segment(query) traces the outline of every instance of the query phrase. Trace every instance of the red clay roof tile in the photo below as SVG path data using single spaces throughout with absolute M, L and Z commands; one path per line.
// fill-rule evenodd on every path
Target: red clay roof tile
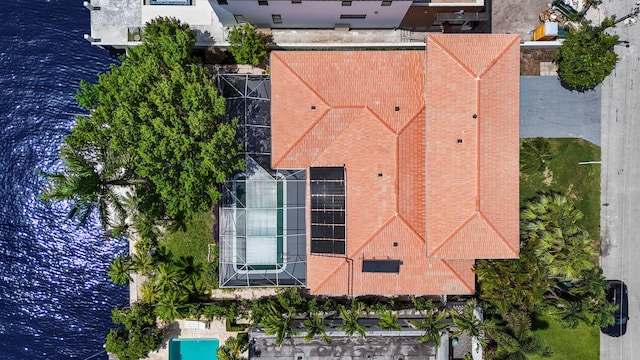
M 313 294 L 352 295 L 377 294 L 471 294 L 474 290 L 473 263 L 476 258 L 516 257 L 518 253 L 518 51 L 518 37 L 511 35 L 428 35 L 426 56 L 424 51 L 361 51 L 273 52 L 271 61 L 272 87 L 272 163 L 275 168 L 306 168 L 314 166 L 346 166 L 347 259 L 312 255 L 307 250 L 307 285 Z M 402 261 L 399 273 L 362 273 L 362 259 L 393 259 Z

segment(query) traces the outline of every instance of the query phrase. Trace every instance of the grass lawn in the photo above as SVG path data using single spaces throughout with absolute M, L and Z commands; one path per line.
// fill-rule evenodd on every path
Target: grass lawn
M 597 360 L 599 357 L 599 339 L 600 333 L 598 327 L 589 327 L 583 324 L 574 329 L 566 329 L 549 317 L 540 317 L 534 322 L 534 326 L 542 327 L 534 331 L 545 344 L 551 347 L 553 354 L 551 357 L 547 358 L 536 356 L 531 356 L 531 360 L 540 360 L 544 359 L 557 360 L 571 359 L 592 360 Z
M 556 191 L 567 195 L 574 200 L 577 209 L 583 212 L 584 216 L 581 225 L 587 230 L 594 240 L 598 240 L 600 233 L 599 229 L 600 223 L 600 164 L 586 165 L 578 165 L 582 161 L 599 161 L 601 157 L 601 151 L 599 147 L 587 141 L 579 139 L 568 139 L 547 139 L 551 147 L 552 158 L 549 162 L 546 171 L 539 171 L 534 173 L 520 174 L 520 202 L 523 206 L 526 200 L 535 197 L 537 193 Z
M 547 139 L 550 145 L 552 158 L 549 162 L 546 170 L 533 173 L 521 174 L 520 179 L 520 201 L 522 206 L 527 199 L 537 196 L 538 192 L 559 192 L 567 195 L 575 201 L 575 205 L 584 215 L 581 224 L 588 231 L 594 241 L 594 247 L 599 248 L 600 202 L 600 165 L 578 165 L 582 161 L 599 161 L 601 157 L 600 147 L 586 141 L 577 139 Z M 551 347 L 554 353 L 552 357 L 547 359 L 599 359 L 599 329 L 582 324 L 574 329 L 566 329 L 549 317 L 540 317 L 534 324 L 535 333 L 539 335 L 545 344 Z M 538 356 L 531 359 L 544 359 Z
M 166 232 L 159 241 L 160 245 L 166 246 L 176 257 L 185 256 L 193 256 L 196 261 L 203 263 L 207 263 L 208 245 L 213 242 L 213 236 L 212 232 L 214 221 L 211 211 L 205 211 L 200 214 L 186 227 L 185 231 L 178 231 L 174 233 Z

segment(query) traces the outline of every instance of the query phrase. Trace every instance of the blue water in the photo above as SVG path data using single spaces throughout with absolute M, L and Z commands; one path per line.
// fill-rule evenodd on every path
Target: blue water
M 80 228 L 65 218 L 66 204 L 47 206 L 36 199 L 45 182 L 36 173 L 36 169 L 50 171 L 61 167 L 57 155 L 62 139 L 74 123 L 74 114 L 82 111 L 75 106 L 73 97 L 80 79 L 95 81 L 97 73 L 105 71 L 112 60 L 106 51 L 93 47 L 81 37 L 89 30 L 89 15 L 81 0 L 16 0 L 0 2 L 0 290 L 0 359 L 85 359 L 102 351 L 105 337 L 111 324 L 110 309 L 127 301 L 127 289 L 109 284 L 106 272 L 109 262 L 116 256 L 126 251 L 126 241 L 103 238 L 95 222 L 87 228 Z M 105 359 L 107 355 L 102 354 L 91 359 Z
M 217 356 L 216 351 L 219 346 L 219 339 L 182 339 L 172 339 L 169 343 L 169 360 L 217 360 Z

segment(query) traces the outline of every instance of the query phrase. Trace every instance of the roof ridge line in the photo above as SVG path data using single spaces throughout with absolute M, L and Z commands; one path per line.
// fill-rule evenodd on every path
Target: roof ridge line
M 386 221 L 366 240 L 357 248 L 351 254 L 355 254 L 359 252 L 367 245 L 383 230 L 390 225 L 397 216 L 398 215 L 394 214 Z
M 392 133 L 395 135 L 396 135 L 396 131 L 388 124 L 374 111 L 369 106 L 365 105 L 364 108 L 367 111 L 376 119 L 386 128 Z
M 446 46 L 435 39 L 431 36 L 428 36 L 428 40 L 429 39 L 444 52 L 455 62 L 459 65 L 473 78 L 477 78 L 479 76 L 474 72 L 460 59 L 451 52 Z
M 386 221 L 366 240 L 357 248 L 351 254 L 355 254 L 359 252 L 369 243 L 385 228 L 392 222 L 395 217 L 394 215 Z M 320 287 L 322 286 L 340 270 L 347 263 L 346 259 L 353 259 L 347 254 L 343 263 L 337 267 L 331 272 L 314 288 L 310 290 L 312 294 Z
M 427 257 L 431 257 L 436 253 L 447 243 L 465 227 L 475 216 L 477 216 L 478 212 L 474 211 L 469 217 L 450 234 L 437 246 L 432 250 L 430 254 L 428 253 L 427 252 Z
M 478 78 L 475 79 L 476 97 L 476 110 L 475 114 L 476 118 L 475 125 L 476 135 L 475 158 L 476 162 L 475 175 L 475 210 L 480 212 L 481 181 L 481 163 L 482 157 L 481 150 L 481 122 L 483 122 L 482 115 L 480 111 L 481 107 L 481 86 L 480 82 Z
M 363 109 L 367 106 L 365 105 L 343 105 L 339 106 L 331 106 L 331 109 Z
M 330 108 L 332 106 L 310 85 L 294 70 L 279 56 L 276 51 L 276 53 L 272 53 L 271 55 L 276 57 L 287 70 L 295 77 L 311 92 L 326 106 Z
M 278 164 L 301 142 L 317 125 L 322 119 L 324 119 L 327 114 L 331 109 L 331 107 L 329 107 L 312 123 L 310 127 L 299 136 L 283 154 L 277 161 L 272 163 L 273 168 L 277 168 Z
M 504 237 L 492 223 L 482 212 L 483 211 L 479 211 L 479 216 L 492 230 L 496 235 L 507 247 L 512 253 L 513 255 L 518 256 L 518 254 L 515 250 L 507 241 Z
M 394 138 L 395 161 L 394 168 L 394 183 L 395 181 L 394 187 L 395 195 L 394 193 L 395 201 L 395 212 L 397 216 L 400 212 L 400 135 L 396 134 Z
M 439 259 L 440 262 L 452 273 L 471 293 L 475 293 L 475 289 L 470 286 L 466 282 L 453 268 L 452 266 L 443 259 Z
M 500 52 L 485 68 L 478 76 L 478 78 L 482 78 L 504 55 L 507 51 L 511 49 L 517 39 L 519 43 L 519 36 L 514 36 L 514 37 Z
M 349 118 L 348 125 L 341 131 L 336 133 L 335 138 L 325 147 L 320 149 L 323 151 L 321 152 L 310 161 L 312 162 L 322 155 L 329 148 L 337 141 L 341 138 L 346 131 L 355 123 L 359 117 L 366 113 L 366 106 L 357 105 L 357 106 L 342 106 L 332 107 L 327 113 L 331 111 L 338 110 L 359 110 L 356 115 L 356 116 Z M 326 113 L 323 117 L 326 117 Z
M 319 283 L 317 284 L 315 288 L 311 289 L 310 288 L 310 293 L 314 293 L 322 286 L 340 270 L 347 264 L 347 258 L 337 257 L 336 258 L 344 260 Z M 347 288 L 347 292 L 348 294 L 348 290 Z
M 312 124 L 306 131 L 302 133 L 300 137 L 290 146 L 276 162 L 272 161 L 272 165 L 275 169 L 278 165 L 293 149 L 318 123 L 327 114 L 331 107 L 327 101 L 319 94 L 295 71 L 275 52 L 270 55 L 274 56 L 287 71 L 295 78 L 320 101 L 323 105 L 327 107 L 326 111 L 315 121 Z
M 410 125 L 418 116 L 422 111 L 426 110 L 426 106 L 424 103 L 410 119 L 407 123 L 406 123 L 397 131 L 397 135 L 401 135 Z
M 426 241 L 423 236 L 422 236 L 415 230 L 413 226 L 410 225 L 402 215 L 398 214 L 395 216 L 418 238 L 424 243 L 426 244 Z

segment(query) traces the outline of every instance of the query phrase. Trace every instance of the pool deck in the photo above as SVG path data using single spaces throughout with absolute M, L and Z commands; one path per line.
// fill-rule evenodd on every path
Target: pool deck
M 204 322 L 200 322 L 200 326 L 197 326 L 197 321 L 178 320 L 168 326 L 164 333 L 163 343 L 160 349 L 154 352 L 148 353 L 148 359 L 153 360 L 167 360 L 169 355 L 168 343 L 170 339 L 177 338 L 214 338 L 220 340 L 220 345 L 221 347 L 228 338 L 237 336 L 236 332 L 227 332 L 225 322 L 216 320 L 212 321 L 209 328 L 203 328 Z
M 203 321 L 183 320 L 178 320 L 173 323 L 168 325 L 164 332 L 163 343 L 159 350 L 148 353 L 148 359 L 153 360 L 167 360 L 169 355 L 168 342 L 174 338 L 214 338 L 220 341 L 222 347 L 228 338 L 237 336 L 238 332 L 227 332 L 225 321 L 215 320 L 211 322 L 208 328 L 205 326 Z M 273 288 L 250 288 L 246 289 L 238 289 L 231 291 L 218 289 L 212 290 L 211 294 L 213 299 L 246 299 L 251 300 L 267 296 L 271 296 L 276 294 L 277 289 Z M 134 280 L 130 282 L 130 303 L 134 303 L 140 300 L 140 295 L 141 285 L 147 278 L 135 273 L 130 274 Z M 135 252 L 135 242 L 139 238 L 133 233 L 129 238 L 130 255 Z

